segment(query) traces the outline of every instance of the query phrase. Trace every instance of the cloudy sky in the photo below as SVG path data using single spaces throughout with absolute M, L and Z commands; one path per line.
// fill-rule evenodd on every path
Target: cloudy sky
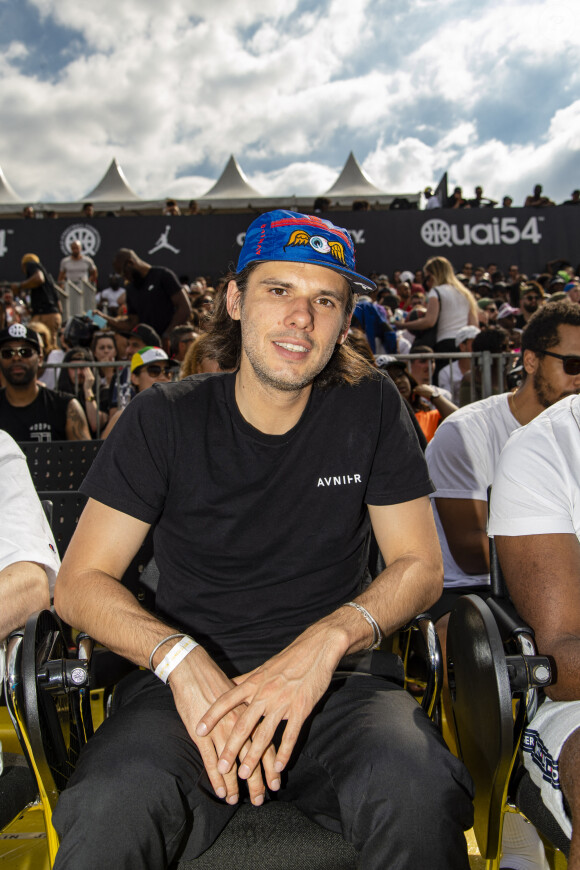
M 545 193 L 561 203 L 580 182 L 580 18 L 576 0 L 345 0 L 0 0 L 0 167 L 21 198 L 39 201 L 81 199 L 100 179 L 115 156 L 135 191 L 143 198 L 200 196 L 208 190 L 233 152 L 252 184 L 264 194 L 320 195 L 334 182 L 351 149 L 374 183 L 387 192 L 418 192 L 448 170 L 450 184 L 461 184 L 469 197 L 478 182 L 494 200 L 510 193 L 518 206 L 536 183 L 543 183 Z

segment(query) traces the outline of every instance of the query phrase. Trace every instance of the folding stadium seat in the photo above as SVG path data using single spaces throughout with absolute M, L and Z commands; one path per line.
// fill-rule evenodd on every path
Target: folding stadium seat
M 524 729 L 537 708 L 538 692 L 551 683 L 550 659 L 537 653 L 532 629 L 521 620 L 509 598 L 492 540 L 491 545 L 491 568 L 492 596 L 485 602 L 476 594 L 461 597 L 450 616 L 447 639 L 448 674 L 459 752 L 475 783 L 474 831 L 481 856 L 486 859 L 486 870 L 499 870 L 503 823 L 505 812 L 521 812 L 554 848 L 568 854 L 570 842 L 542 803 L 539 791 L 533 784 L 520 759 L 520 743 Z

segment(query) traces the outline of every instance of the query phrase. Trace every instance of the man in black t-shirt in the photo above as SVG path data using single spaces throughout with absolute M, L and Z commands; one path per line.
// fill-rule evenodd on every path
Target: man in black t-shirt
M 188 298 L 175 273 L 164 267 L 152 266 L 144 261 L 132 250 L 122 248 L 117 253 L 113 262 L 114 270 L 126 280 L 127 315 L 111 317 L 98 311 L 107 321 L 110 327 L 121 332 L 129 331 L 138 323 L 147 323 L 159 334 L 167 346 L 169 334 L 174 327 L 189 320 L 191 316 L 191 308 Z
M 360 866 L 370 870 L 388 867 L 468 870 L 464 829 L 472 825 L 471 784 L 463 765 L 448 752 L 438 732 L 400 683 L 399 665 L 386 653 L 374 651 L 382 639 L 435 601 L 442 589 L 441 557 L 427 495 L 433 489 L 410 420 L 393 383 L 345 345 L 357 287 L 374 286 L 355 271 L 354 249 L 348 232 L 316 217 L 275 210 L 256 219 L 247 232 L 235 275 L 218 295 L 208 340 L 226 374 L 192 376 L 176 384 L 156 385 L 131 401 L 82 486 L 90 499 L 68 550 L 55 592 L 55 606 L 64 619 L 145 668 L 119 686 L 116 712 L 89 743 L 53 817 L 62 842 L 54 867 L 167 866 L 177 857 L 197 857 L 216 839 L 245 793 L 256 807 L 269 798 L 291 801 L 326 828 L 342 832 L 360 853 Z M 155 554 L 160 573 L 155 616 L 144 611 L 119 581 L 151 525 L 155 526 Z M 371 525 L 388 568 L 368 585 L 368 539 Z
M 84 410 L 75 397 L 69 394 L 49 389 L 39 384 L 37 378 L 42 356 L 37 333 L 21 324 L 17 323 L 0 332 L 0 369 L 7 386 L 0 390 L 0 429 L 4 429 L 17 441 L 91 440 Z
M 33 318 L 47 325 L 51 332 L 52 344 L 56 348 L 58 331 L 62 323 L 62 307 L 54 281 L 40 261 L 37 255 L 29 253 L 22 256 L 21 267 L 26 277 L 24 281 L 12 283 L 11 288 L 14 293 L 28 292 L 30 297 L 30 310 Z

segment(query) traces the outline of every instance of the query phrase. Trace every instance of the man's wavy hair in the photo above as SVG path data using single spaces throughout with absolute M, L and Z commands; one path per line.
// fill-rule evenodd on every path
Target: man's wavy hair
M 208 340 L 206 346 L 223 370 L 238 369 L 240 362 L 242 345 L 240 321 L 232 319 L 227 310 L 227 286 L 231 280 L 235 281 L 242 296 L 246 291 L 250 276 L 259 263 L 251 263 L 238 273 L 230 272 L 227 276 L 221 289 L 216 293 L 213 313 L 207 328 Z M 339 385 L 354 385 L 367 378 L 377 377 L 377 370 L 345 342 L 343 345 L 337 345 L 325 368 L 315 377 L 314 383 L 319 389 Z M 346 308 L 344 313 L 345 319 L 351 314 L 355 303 L 353 292 L 349 292 Z
M 557 328 L 562 325 L 580 326 L 580 304 L 565 300 L 556 302 L 548 302 L 537 310 L 530 318 L 522 333 L 521 346 L 521 351 L 530 350 L 540 354 L 559 343 L 560 339 Z

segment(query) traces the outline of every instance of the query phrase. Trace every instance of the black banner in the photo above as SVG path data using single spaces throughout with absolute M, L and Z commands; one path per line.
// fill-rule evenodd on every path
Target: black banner
M 547 262 L 557 258 L 567 259 L 575 266 L 579 263 L 580 208 L 561 206 L 547 209 L 503 209 L 361 212 L 346 211 L 323 215 L 351 232 L 356 247 L 358 268 L 362 272 L 392 273 L 394 269 L 418 269 L 431 256 L 442 255 L 448 258 L 458 271 L 466 260 L 475 266 L 496 263 L 503 272 L 514 263 L 527 275 L 543 271 Z M 99 287 L 107 286 L 115 252 L 121 247 L 132 248 L 147 262 L 168 267 L 192 280 L 199 275 L 221 276 L 236 262 L 245 231 L 253 219 L 248 213 L 223 215 L 110 217 L 90 220 L 63 218 L 38 220 L 0 219 L 0 280 L 16 281 L 21 279 L 20 259 L 24 253 L 36 253 L 47 268 L 56 278 L 61 258 L 69 253 L 71 240 L 79 240 L 85 253 L 95 260 L 99 273 Z

